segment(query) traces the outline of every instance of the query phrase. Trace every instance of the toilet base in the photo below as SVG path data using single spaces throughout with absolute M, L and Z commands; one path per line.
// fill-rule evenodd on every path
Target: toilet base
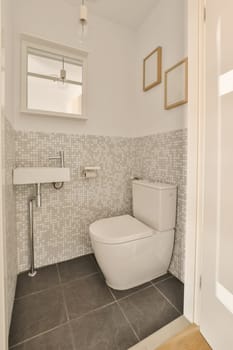
M 170 230 L 163 232 L 156 232 L 151 236 L 146 238 L 119 244 L 105 244 L 92 240 L 93 249 L 98 263 L 105 277 L 107 285 L 116 290 L 126 290 L 143 284 L 161 276 L 167 273 L 171 260 L 174 243 L 174 230 Z
M 122 284 L 120 289 L 118 285 L 113 285 L 106 279 L 105 281 L 108 286 L 112 289 L 121 291 L 126 290 L 128 290 L 139 286 L 149 282 L 155 279 L 165 275 L 165 274 L 169 272 L 168 271 L 164 271 L 166 272 L 163 272 L 158 275 L 153 276 L 151 279 L 142 281 L 139 284 L 135 285 L 136 284 L 132 285 L 126 285 L 128 286 L 124 285 L 123 287 Z

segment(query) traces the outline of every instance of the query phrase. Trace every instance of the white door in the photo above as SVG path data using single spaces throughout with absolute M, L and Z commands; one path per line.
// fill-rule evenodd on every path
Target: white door
M 233 0 L 206 0 L 207 15 L 206 26 L 206 104 L 205 137 L 205 157 L 204 162 L 205 182 L 204 187 L 203 234 L 204 245 L 201 302 L 200 328 L 209 343 L 214 350 L 233 350 Z

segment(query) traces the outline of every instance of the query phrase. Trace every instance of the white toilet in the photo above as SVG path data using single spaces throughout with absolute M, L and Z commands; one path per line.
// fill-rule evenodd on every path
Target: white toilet
M 99 265 L 106 279 L 106 283 L 111 287 L 118 290 L 125 290 L 140 285 L 166 273 L 169 266 L 172 254 L 174 242 L 174 231 L 176 219 L 176 186 L 167 184 L 157 183 L 153 183 L 146 181 L 133 181 L 133 213 L 134 217 L 126 215 L 99 220 L 90 225 L 90 235 L 93 249 Z

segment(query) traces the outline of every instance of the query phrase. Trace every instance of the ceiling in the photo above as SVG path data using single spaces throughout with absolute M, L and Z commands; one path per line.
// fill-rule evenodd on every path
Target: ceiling
M 143 22 L 152 9 L 155 7 L 157 0 L 85 0 L 91 12 L 95 14 L 110 20 L 117 23 L 127 26 L 133 29 L 138 28 Z M 82 1 L 80 0 L 64 0 L 72 5 L 76 5 Z

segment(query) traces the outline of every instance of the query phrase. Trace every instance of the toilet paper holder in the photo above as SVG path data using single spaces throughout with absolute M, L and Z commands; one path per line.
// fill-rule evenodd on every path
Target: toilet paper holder
M 82 174 L 84 178 L 93 178 L 97 177 L 98 172 L 101 168 L 98 166 L 87 166 L 89 167 L 84 167 Z

